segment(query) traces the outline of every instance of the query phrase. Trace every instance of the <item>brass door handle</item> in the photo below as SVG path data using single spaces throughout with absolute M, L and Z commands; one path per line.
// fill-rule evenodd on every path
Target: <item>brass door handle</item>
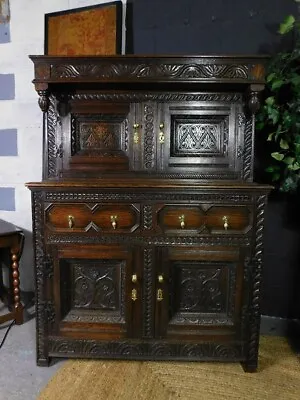
M 135 274 L 133 274 L 131 279 L 132 281 L 132 283 L 136 283 L 137 281 L 137 275 Z
M 139 131 L 138 133 L 139 124 L 135 123 L 133 126 L 134 130 L 133 139 L 134 143 L 137 144 L 139 143 Z
M 111 224 L 114 230 L 117 228 L 117 215 L 112 215 L 111 217 L 110 215 Z
M 157 292 L 157 301 L 159 301 L 159 302 L 163 300 L 163 290 L 162 289 L 158 289 Z
M 137 290 L 136 289 L 132 289 L 131 293 L 131 297 L 132 301 L 136 301 L 138 299 L 137 294 Z
M 222 219 L 224 223 L 224 225 L 223 225 L 225 230 L 227 230 L 229 227 L 229 223 L 227 215 L 226 217 L 225 215 Z
M 71 215 L 69 215 L 68 218 L 68 225 L 71 230 L 74 226 L 74 217 Z
M 159 135 L 159 140 L 160 144 L 164 144 L 165 140 L 164 131 L 163 133 L 164 124 L 162 123 L 161 122 L 159 126 L 160 130 Z
M 185 215 L 180 215 L 182 216 L 179 216 L 180 225 L 181 229 L 184 229 L 185 227 Z
M 164 278 L 163 275 L 158 275 L 158 281 L 159 283 L 163 283 L 164 282 Z

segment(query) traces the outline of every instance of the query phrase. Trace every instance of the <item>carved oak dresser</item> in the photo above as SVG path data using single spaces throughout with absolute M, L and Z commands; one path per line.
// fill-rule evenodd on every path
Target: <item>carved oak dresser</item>
M 27 183 L 32 193 L 37 319 L 37 365 L 48 365 L 50 357 L 84 357 L 147 360 L 201 360 L 240 361 L 246 371 L 256 371 L 258 357 L 264 214 L 269 187 L 253 183 L 254 129 L 255 113 L 259 107 L 259 96 L 264 87 L 264 57 L 199 56 L 181 57 L 110 56 L 106 57 L 67 57 L 31 56 L 35 69 L 34 85 L 39 97 L 39 105 L 44 114 L 44 158 L 42 183 Z

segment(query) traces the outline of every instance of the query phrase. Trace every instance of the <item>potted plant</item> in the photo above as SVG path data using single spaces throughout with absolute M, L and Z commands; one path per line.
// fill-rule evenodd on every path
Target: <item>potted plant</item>
M 266 170 L 270 176 L 275 185 L 281 191 L 289 193 L 296 192 L 300 187 L 300 24 L 293 15 L 289 15 L 279 27 L 279 33 L 282 35 L 293 35 L 292 46 L 288 51 L 280 52 L 271 58 L 268 66 L 266 80 L 266 96 L 262 107 L 257 115 L 256 129 L 265 135 L 269 155 Z

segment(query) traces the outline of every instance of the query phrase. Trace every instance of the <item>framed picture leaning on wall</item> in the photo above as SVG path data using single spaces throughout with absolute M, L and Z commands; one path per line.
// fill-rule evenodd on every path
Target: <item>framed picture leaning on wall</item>
M 122 40 L 122 1 L 117 1 L 86 7 L 45 14 L 45 55 L 65 56 L 96 55 L 108 55 L 121 54 Z

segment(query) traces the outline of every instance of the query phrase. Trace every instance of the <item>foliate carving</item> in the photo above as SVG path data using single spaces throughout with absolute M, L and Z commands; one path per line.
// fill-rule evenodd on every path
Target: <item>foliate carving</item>
M 153 304 L 153 270 L 154 264 L 153 266 L 154 256 L 154 249 L 144 249 L 144 263 L 143 286 L 143 317 L 144 315 L 143 322 L 143 337 L 148 338 L 152 338 L 154 334 L 153 328 L 154 312 L 152 304 Z
M 155 144 L 154 131 L 154 109 L 153 105 L 148 104 L 144 106 L 144 124 L 145 128 L 144 133 L 144 165 L 145 169 L 153 169 L 155 166 L 155 153 L 154 148 Z
M 200 124 L 182 123 L 178 125 L 176 134 L 178 138 L 178 151 L 183 150 L 194 150 L 204 152 L 215 153 L 219 150 L 218 146 L 220 142 L 219 138 L 220 134 L 219 135 L 218 125 L 212 124 Z
M 97 65 L 93 64 L 66 64 L 52 65 L 51 74 L 51 78 L 75 78 L 80 76 L 82 78 L 91 78 L 104 80 L 109 79 L 119 80 L 136 78 L 140 80 L 156 79 L 157 80 L 164 78 L 170 80 L 187 80 L 204 79 L 208 80 L 227 79 L 249 80 L 253 79 L 249 72 L 249 66 L 241 64 L 218 64 L 214 63 L 208 64 L 193 64 L 189 65 L 177 63 L 157 64 L 126 63 L 115 63 L 115 64 L 98 61 Z
M 183 117 L 179 115 L 175 115 L 172 119 L 172 125 L 175 137 L 174 142 L 173 156 L 187 156 L 191 154 L 197 154 L 205 156 L 212 156 L 227 153 L 228 140 L 229 136 L 229 120 L 228 116 L 222 117 L 211 117 L 206 115 L 199 117 Z
M 96 264 L 92 263 L 80 264 L 73 263 L 73 277 L 74 281 L 72 285 L 74 289 L 73 298 L 73 306 L 76 308 L 88 308 L 114 311 L 120 308 L 120 303 L 118 282 L 124 280 L 124 262 L 117 262 L 113 260 L 101 260 Z
M 252 116 L 247 118 L 245 125 L 244 140 L 244 148 L 243 173 L 243 177 L 245 181 L 249 181 L 252 180 L 253 157 L 253 141 L 255 118 L 256 117 Z
M 57 176 L 57 150 L 58 152 L 56 141 L 57 143 L 57 133 L 58 117 L 56 105 L 57 105 L 57 100 L 52 94 L 49 99 L 50 103 L 49 104 L 49 109 L 47 115 L 47 138 L 48 158 L 47 163 L 48 171 L 47 178 L 53 178 Z
M 98 202 L 109 200 L 140 202 L 149 200 L 149 194 L 145 193 L 103 193 L 99 192 L 89 193 L 67 192 L 55 192 L 46 192 L 46 201 L 59 201 Z M 183 194 L 175 193 L 171 194 L 165 193 L 151 193 L 151 199 L 153 200 L 162 202 L 167 201 L 198 201 L 220 203 L 224 202 L 237 203 L 252 203 L 252 196 L 247 194 L 223 193 L 213 193 Z
M 121 150 L 121 142 L 124 141 L 124 147 L 126 147 L 126 140 L 128 143 L 128 138 L 126 138 L 126 133 L 128 136 L 128 121 L 123 115 L 105 114 L 72 114 L 71 119 L 71 145 L 72 155 L 80 151 L 84 150 L 95 153 L 96 151 L 107 154 L 116 150 Z
M 54 324 L 56 316 L 55 309 L 54 305 L 52 301 L 46 300 L 48 301 L 41 301 L 40 306 L 41 304 L 41 309 L 45 319 L 45 322 L 46 320 L 49 327 Z
M 63 321 L 66 322 L 71 322 L 92 323 L 101 323 L 101 324 L 105 323 L 124 324 L 125 322 L 125 316 L 121 316 L 119 312 L 115 313 L 110 312 L 109 314 L 100 314 L 84 313 L 76 314 L 72 312 L 70 312 L 64 317 Z
M 53 261 L 50 255 L 48 253 L 44 258 L 44 264 L 43 268 L 44 274 L 47 279 L 51 279 L 53 276 L 53 272 L 54 270 L 53 265 Z
M 249 108 L 252 114 L 256 114 L 258 111 L 260 107 L 260 103 L 259 94 L 261 92 L 255 91 L 251 91 L 250 94 L 248 105 Z
M 144 229 L 149 230 L 151 230 L 153 225 L 153 217 L 152 215 L 153 209 L 151 205 L 145 205 L 143 208 L 143 213 Z
M 208 318 L 207 315 L 198 313 L 185 313 L 187 314 L 181 313 L 179 313 L 174 316 L 170 322 L 170 325 L 186 325 L 209 326 L 233 326 L 234 324 L 233 319 L 228 317 L 220 318 L 219 315 L 212 318 L 212 317 Z
M 49 107 L 49 97 L 48 90 L 37 90 L 37 92 L 39 96 L 38 103 L 40 108 L 43 112 L 47 112 Z
M 54 337 L 49 337 L 49 351 L 52 355 L 67 356 L 70 354 L 91 358 L 95 357 L 99 358 L 144 359 L 175 359 L 206 360 L 208 359 L 234 361 L 237 357 L 241 357 L 241 346 L 239 342 L 221 344 L 209 342 L 182 344 L 184 343 L 171 343 L 161 340 L 155 341 L 137 342 L 128 340 L 103 342 L 92 340 L 69 339 Z
M 117 93 L 111 94 L 107 93 L 87 94 L 73 94 L 71 98 L 74 100 L 91 100 L 124 101 L 140 102 L 145 101 L 194 101 L 217 102 L 228 102 L 233 103 L 242 101 L 242 93 L 196 93 L 198 94 L 190 93 L 165 93 L 161 92 L 157 93 L 153 93 Z
M 181 267 L 182 263 L 180 265 L 180 281 L 178 284 L 180 288 L 180 293 L 181 293 L 178 306 L 179 312 L 220 312 L 225 311 L 225 306 L 224 302 L 226 297 L 224 293 L 222 293 L 220 284 L 222 273 L 220 268 L 211 270 L 211 268 L 206 269 L 202 268 L 201 269 L 197 268 L 197 274 L 195 274 L 194 268 L 186 266 Z M 175 294 L 178 291 L 174 290 Z
M 33 192 L 32 195 L 33 217 L 33 238 L 35 254 L 35 275 L 36 297 L 36 323 L 37 337 L 37 358 L 40 363 L 47 362 L 48 356 L 46 350 L 46 338 L 47 316 L 45 312 L 45 290 L 46 282 L 45 284 L 44 263 L 45 259 L 44 250 L 44 237 L 43 214 L 43 192 Z

